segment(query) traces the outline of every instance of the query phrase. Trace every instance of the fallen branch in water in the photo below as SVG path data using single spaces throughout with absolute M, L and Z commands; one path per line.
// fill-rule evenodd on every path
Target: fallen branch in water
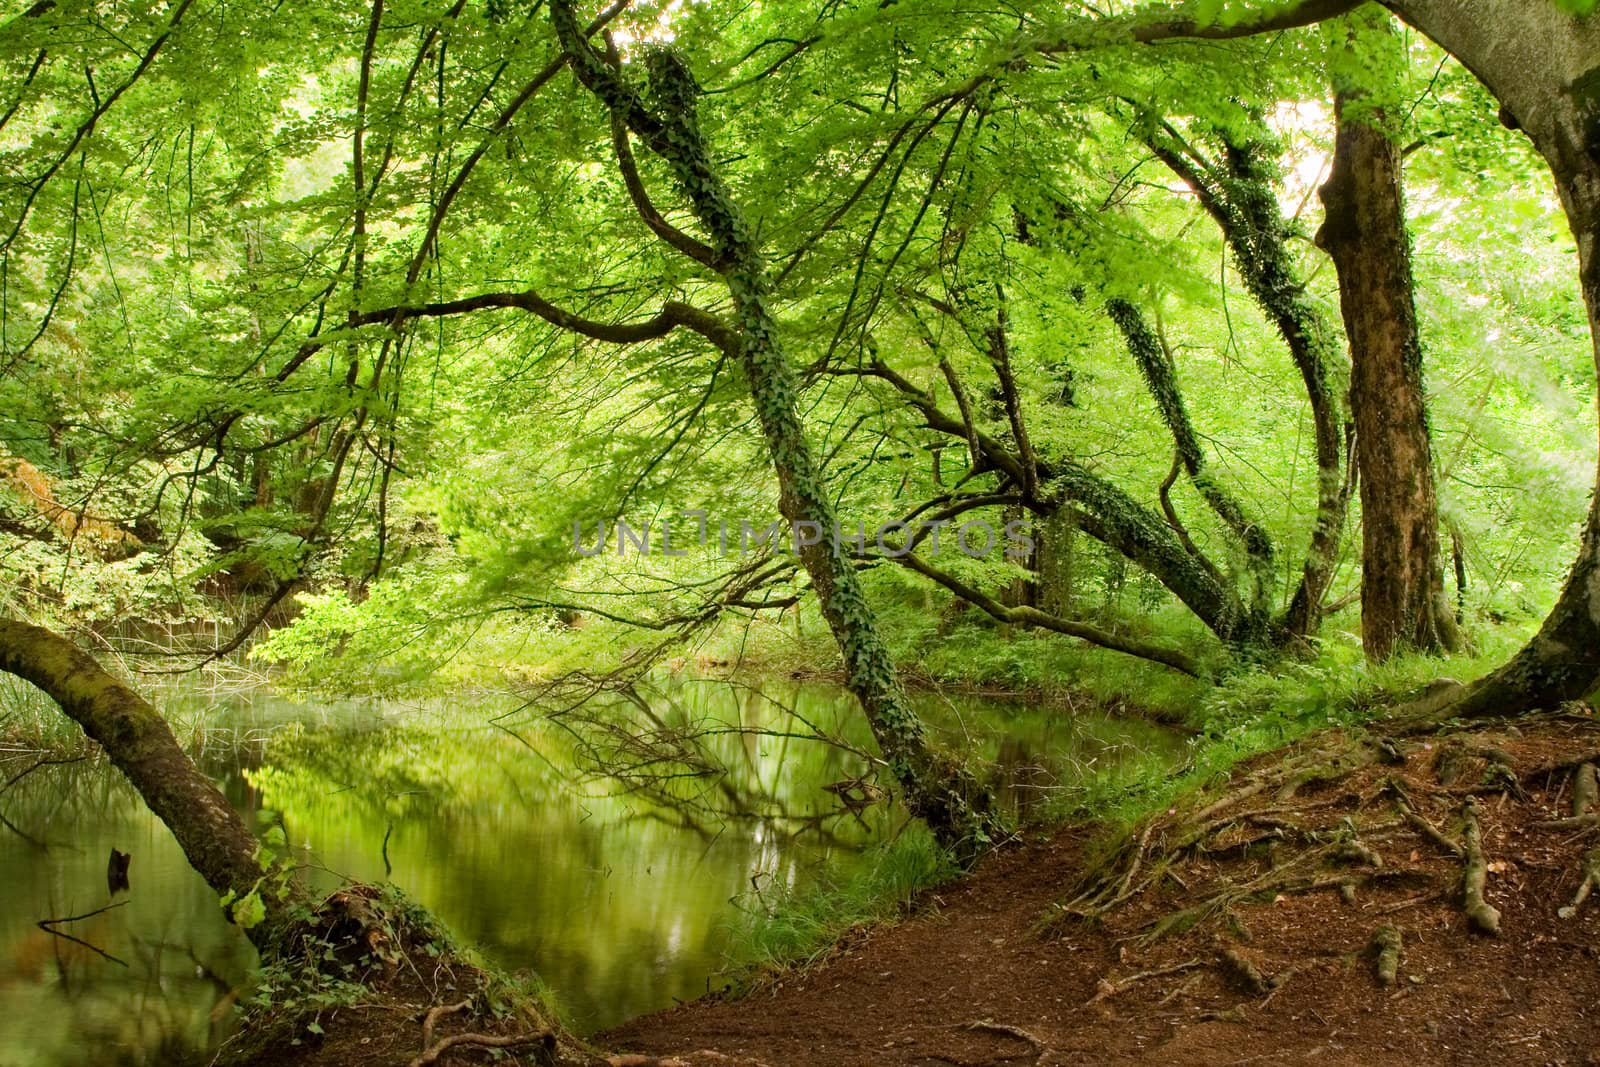
M 45 932 L 86 948 L 112 963 L 128 968 L 127 963 L 89 942 L 54 928 L 56 925 L 74 922 L 92 917 L 129 904 L 129 900 L 122 900 L 87 913 L 61 918 L 38 920 L 36 926 Z

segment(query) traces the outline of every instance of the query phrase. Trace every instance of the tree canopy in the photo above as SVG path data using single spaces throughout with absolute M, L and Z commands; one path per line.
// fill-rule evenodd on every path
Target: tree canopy
M 1586 580 L 1600 537 L 1584 516 L 1593 463 L 1597 96 L 1592 2 L 1541 0 L 1511 13 L 1518 59 L 1504 59 L 1442 2 L 998 6 L 951 0 L 816 4 L 481 2 L 94 4 L 43 0 L 0 24 L 0 559 L 8 614 L 109 632 L 130 618 L 168 623 L 192 658 L 231 654 L 272 623 L 262 654 L 317 678 L 391 678 L 493 637 L 496 658 L 568 680 L 643 668 L 711 627 L 821 616 L 901 784 L 959 822 L 967 786 L 945 795 L 929 783 L 952 772 L 905 711 L 890 650 L 977 617 L 1200 678 L 1355 643 L 1379 601 L 1376 475 L 1391 446 L 1360 458 L 1397 398 L 1351 389 L 1363 269 L 1335 268 L 1343 217 L 1327 183 L 1357 126 L 1387 155 L 1413 330 L 1406 340 L 1421 466 L 1431 483 L 1415 497 L 1427 552 L 1408 611 L 1436 612 L 1469 640 L 1546 630 L 1466 705 L 1513 710 L 1583 695 L 1599 680 Z M 1399 647 L 1429 647 L 1432 631 L 1398 626 Z

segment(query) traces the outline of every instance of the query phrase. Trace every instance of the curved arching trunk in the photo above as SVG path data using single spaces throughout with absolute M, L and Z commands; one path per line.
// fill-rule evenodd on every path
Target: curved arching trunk
M 1320 625 L 1323 601 L 1332 578 L 1347 516 L 1348 492 L 1342 471 L 1346 452 L 1341 434 L 1345 419 L 1341 397 L 1342 359 L 1331 324 L 1305 293 L 1305 286 L 1291 254 L 1292 227 L 1283 214 L 1274 188 L 1272 166 L 1259 128 L 1254 135 L 1229 134 L 1223 158 L 1203 166 L 1174 144 L 1155 136 L 1146 141 L 1157 157 L 1194 190 L 1202 206 L 1217 223 L 1245 285 L 1285 343 L 1305 385 L 1313 429 L 1317 474 L 1317 509 L 1298 583 L 1282 618 L 1273 624 L 1276 643 L 1300 642 L 1312 636 Z
M 1563 13 L 1552 0 L 1388 0 L 1385 5 L 1466 65 L 1500 101 L 1502 122 L 1525 131 L 1552 170 L 1566 216 L 1577 241 L 1582 292 L 1600 371 L 1600 13 L 1582 16 Z M 1597 483 L 1578 553 L 1559 599 L 1537 634 L 1504 666 L 1472 686 L 1449 709 L 1452 714 L 1474 716 L 1511 715 L 1583 697 L 1600 685 L 1600 487 Z
M 217 786 L 202 774 L 180 746 L 165 719 L 150 704 L 65 637 L 44 628 L 14 620 L 0 619 L 0 669 L 40 688 L 93 739 L 98 742 L 151 809 L 171 831 L 193 867 L 217 893 L 245 899 L 263 882 L 265 872 L 258 861 L 258 843 Z M 252 924 L 247 932 L 259 949 L 269 946 L 281 934 L 286 900 L 264 890 L 257 895 L 266 911 L 265 920 Z
M 798 554 L 843 657 L 848 687 L 859 702 L 909 810 L 924 821 L 939 840 L 965 859 L 974 858 L 999 830 L 987 793 L 960 764 L 937 751 L 903 690 L 854 566 L 835 534 L 837 518 L 797 411 L 798 377 L 783 347 L 769 303 L 767 271 L 751 230 L 712 156 L 695 114 L 696 86 L 676 55 L 665 50 L 650 54 L 650 78 L 655 107 L 650 109 L 617 68 L 595 51 L 579 28 L 569 0 L 551 0 L 549 16 L 575 75 L 610 111 L 614 123 L 624 124 L 669 165 L 700 223 L 713 240 L 707 257 L 722 276 L 735 308 L 735 328 L 726 348 L 742 367 L 779 486 L 781 515 L 793 525 Z

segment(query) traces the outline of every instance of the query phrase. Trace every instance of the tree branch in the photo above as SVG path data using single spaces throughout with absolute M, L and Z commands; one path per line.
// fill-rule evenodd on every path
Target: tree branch
M 446 317 L 497 308 L 514 308 L 529 312 L 557 327 L 594 339 L 621 344 L 631 344 L 659 339 L 681 326 L 701 334 L 722 350 L 731 352 L 735 346 L 734 333 L 719 317 L 693 305 L 677 301 L 667 301 L 656 315 L 642 322 L 628 323 L 606 323 L 577 316 L 555 305 L 530 288 L 522 291 L 484 293 L 452 300 L 413 305 L 400 305 L 361 314 L 350 325 L 357 326 L 402 322 L 408 319 Z M 306 344 L 328 343 L 332 338 L 314 338 Z
M 1202 22 L 1181 8 L 1147 9 L 1134 15 L 1111 19 L 1075 19 L 1046 37 L 1039 38 L 1030 50 L 1047 55 L 1075 52 L 1134 43 L 1151 44 L 1189 40 L 1229 40 L 1305 27 L 1341 15 L 1358 7 L 1365 0 L 1291 0 L 1287 3 L 1268 4 L 1248 18 L 1226 23 L 1220 20 Z
M 649 229 L 671 247 L 707 267 L 720 273 L 728 267 L 728 259 L 707 245 L 672 225 L 655 206 L 644 186 L 629 144 L 628 128 L 618 116 L 613 115 L 611 126 L 614 151 L 625 186 L 639 216 Z
M 1004 623 L 1048 630 L 1081 639 L 1095 645 L 1159 663 L 1193 677 L 1201 676 L 1201 669 L 1195 660 L 1183 652 L 1164 646 L 1118 635 L 1088 624 L 1064 619 L 1028 606 L 1009 608 L 975 588 L 919 558 L 913 553 L 908 553 L 893 560 L 934 581 L 958 597 Z

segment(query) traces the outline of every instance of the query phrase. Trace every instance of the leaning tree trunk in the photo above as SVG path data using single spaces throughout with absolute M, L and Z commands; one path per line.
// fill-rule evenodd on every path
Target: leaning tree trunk
M 1252 135 L 1226 134 L 1226 158 L 1210 166 L 1199 165 L 1175 145 L 1154 137 L 1147 142 L 1158 157 L 1196 192 L 1203 207 L 1219 225 L 1243 282 L 1283 338 L 1305 385 L 1312 420 L 1317 468 L 1317 509 L 1299 583 L 1279 623 L 1272 627 L 1280 644 L 1310 638 L 1320 625 L 1323 599 L 1331 582 L 1346 519 L 1347 497 L 1341 472 L 1345 456 L 1341 437 L 1342 403 L 1337 382 L 1340 357 L 1329 322 L 1309 298 L 1290 251 L 1295 229 L 1284 216 L 1274 186 L 1273 167 L 1259 127 Z
M 1234 536 L 1246 554 L 1250 585 L 1246 600 L 1249 610 L 1265 618 L 1275 576 L 1275 548 L 1265 529 L 1208 469 L 1205 453 L 1191 421 L 1179 384 L 1173 359 L 1157 333 L 1148 324 L 1139 308 L 1125 299 L 1113 299 L 1108 301 L 1106 311 L 1122 334 L 1128 350 L 1138 366 L 1160 414 L 1173 436 L 1177 460 L 1202 498 Z M 1164 486 L 1162 500 L 1174 531 L 1181 531 L 1175 512 L 1171 509 Z
M 1387 0 L 1386 6 L 1465 64 L 1500 101 L 1502 122 L 1525 131 L 1552 170 L 1568 221 L 1577 241 L 1582 292 L 1587 308 L 1597 368 L 1600 364 L 1600 13 L 1581 16 L 1563 13 L 1552 0 Z M 1451 713 L 1470 716 L 1513 715 L 1585 696 L 1600 684 L 1600 488 L 1597 484 L 1577 556 L 1558 601 L 1537 634 L 1508 663 L 1474 685 L 1450 707 Z
M 170 829 L 194 869 L 219 893 L 245 899 L 263 882 L 264 871 L 257 859 L 258 843 L 215 784 L 201 773 L 179 745 L 165 719 L 152 706 L 67 639 L 48 630 L 19 621 L 0 619 L 0 670 L 22 678 L 45 692 L 101 746 L 159 819 Z M 249 926 L 248 935 L 262 949 L 281 935 L 284 900 L 264 890 L 258 894 L 266 911 L 266 920 Z
M 781 514 L 794 525 L 796 546 L 844 660 L 848 687 L 857 698 L 912 814 L 922 819 L 940 841 L 968 859 L 990 838 L 994 825 L 987 796 L 960 765 L 940 755 L 930 743 L 901 686 L 854 567 L 836 533 L 836 518 L 797 412 L 798 379 L 779 341 L 777 325 L 768 306 L 768 280 L 758 247 L 710 152 L 695 115 L 696 85 L 675 54 L 662 50 L 650 54 L 651 91 L 656 107 L 651 110 L 621 72 L 595 51 L 577 25 L 570 0 L 551 0 L 550 18 L 577 78 L 669 166 L 698 219 L 708 234 L 735 307 L 736 339 L 732 353 L 743 368 L 779 484 Z
M 1443 588 L 1436 496 L 1409 243 L 1405 225 L 1400 152 L 1390 133 L 1385 94 L 1405 59 L 1388 15 L 1379 9 L 1365 9 L 1348 19 L 1349 45 L 1335 44 L 1335 72 L 1337 132 L 1331 175 L 1321 191 L 1327 218 L 1316 240 L 1332 257 L 1339 277 L 1341 309 L 1352 356 L 1350 400 L 1355 427 L 1363 532 L 1361 603 L 1363 642 L 1368 659 L 1378 663 L 1404 648 L 1427 652 L 1456 649 L 1458 636 Z

